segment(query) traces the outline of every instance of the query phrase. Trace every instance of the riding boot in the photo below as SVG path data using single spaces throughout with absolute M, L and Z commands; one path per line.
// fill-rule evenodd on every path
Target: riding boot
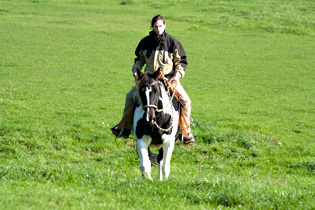
M 180 132 L 182 135 L 180 140 L 182 141 L 184 145 L 190 145 L 194 143 L 194 138 L 191 132 L 189 124 L 188 125 L 187 120 L 184 111 L 183 107 L 180 107 L 180 123 L 179 128 L 180 126 Z
M 133 103 L 132 103 L 125 112 L 120 122 L 110 129 L 112 132 L 116 137 L 121 137 L 128 138 L 131 132 L 131 129 L 126 127 L 132 127 L 130 126 L 125 126 L 132 123 L 135 108 L 135 104 Z
M 181 92 L 181 95 L 176 88 L 177 85 L 177 89 L 179 86 L 182 87 L 180 84 L 180 83 L 175 84 L 164 78 L 164 81 L 166 81 L 172 93 L 174 93 L 175 88 L 177 91 L 175 91 L 175 98 L 178 103 L 179 103 L 180 111 L 180 117 L 179 121 L 180 133 L 179 138 L 183 143 L 185 145 L 190 145 L 194 143 L 194 141 L 195 141 L 190 129 L 190 126 L 188 122 L 190 122 L 189 118 L 190 116 L 190 109 L 189 111 L 184 109 L 184 106 L 180 98 L 184 96 L 182 95 L 186 95 L 186 98 L 189 98 L 183 88 L 180 88 Z

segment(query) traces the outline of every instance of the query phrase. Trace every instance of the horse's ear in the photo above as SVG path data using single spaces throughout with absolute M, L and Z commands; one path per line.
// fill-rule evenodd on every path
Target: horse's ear
M 137 74 L 139 79 L 141 79 L 144 75 L 145 74 L 140 71 L 142 70 L 137 70 Z

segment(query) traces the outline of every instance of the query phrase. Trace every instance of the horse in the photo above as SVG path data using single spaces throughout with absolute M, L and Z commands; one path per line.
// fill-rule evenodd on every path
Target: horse
M 151 180 L 151 160 L 152 154 L 149 149 L 149 147 L 155 147 L 160 148 L 157 156 L 157 160 L 159 167 L 159 179 L 163 182 L 163 178 L 168 179 L 170 172 L 170 162 L 176 139 L 179 132 L 178 126 L 179 118 L 179 106 L 174 97 L 175 92 L 171 93 L 166 81 L 166 79 L 163 75 L 164 80 L 160 80 L 161 76 L 159 70 L 152 74 L 139 71 L 137 73 L 139 78 L 138 89 L 138 99 L 136 103 L 136 108 L 134 114 L 133 122 L 134 128 L 133 133 L 137 140 L 137 151 L 140 161 L 140 170 L 144 176 Z

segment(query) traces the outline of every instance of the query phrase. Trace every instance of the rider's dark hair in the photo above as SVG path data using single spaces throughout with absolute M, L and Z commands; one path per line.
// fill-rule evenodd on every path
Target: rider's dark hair
M 165 18 L 164 17 L 160 15 L 157 15 L 153 17 L 151 23 L 151 27 L 153 27 L 155 23 L 159 20 L 162 20 L 164 25 L 166 22 L 165 23 Z

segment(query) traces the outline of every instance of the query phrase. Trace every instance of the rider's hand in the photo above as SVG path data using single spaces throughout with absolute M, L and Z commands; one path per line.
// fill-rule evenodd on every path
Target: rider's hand
M 135 72 L 134 71 L 133 76 L 136 80 L 138 77 L 138 76 L 137 72 Z
M 180 78 L 180 77 L 177 73 L 171 78 L 171 82 L 176 81 L 174 82 L 178 82 Z

